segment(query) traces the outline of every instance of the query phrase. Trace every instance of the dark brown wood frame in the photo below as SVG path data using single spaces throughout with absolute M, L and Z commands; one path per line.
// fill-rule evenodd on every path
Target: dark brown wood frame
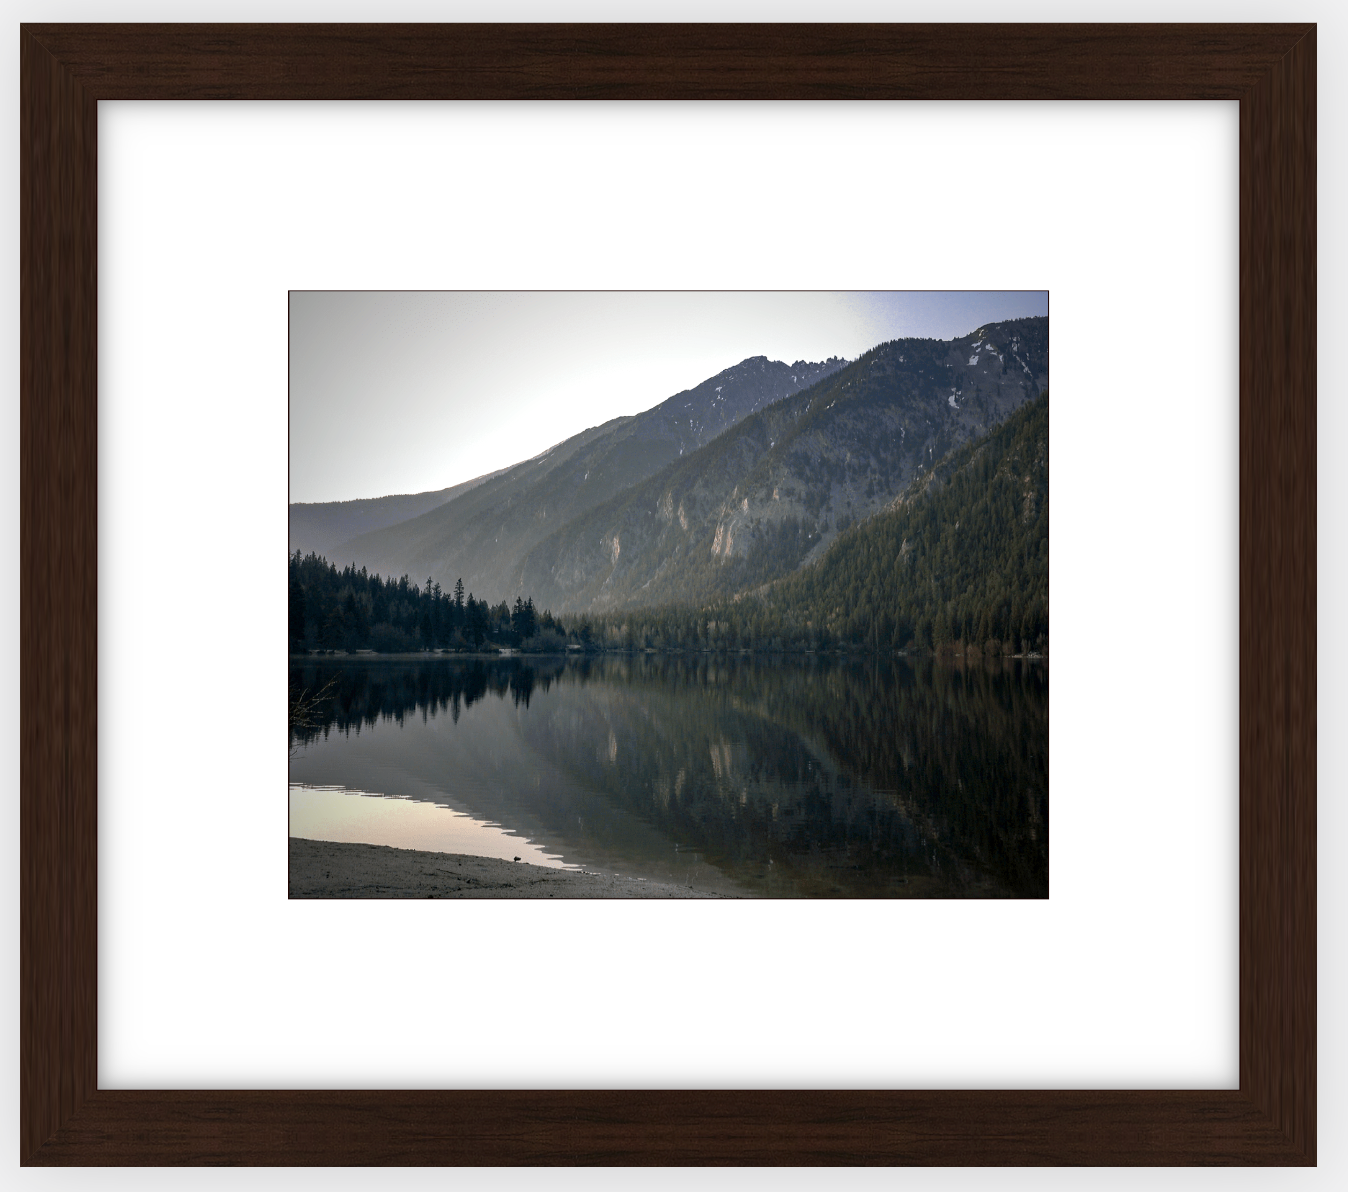
M 24 1164 L 1065 1164 L 1314 1164 L 1316 1152 L 1316 35 L 1315 26 L 391 26 L 29 25 L 21 28 L 21 1159 Z M 412 1092 L 102 1091 L 97 1086 L 97 100 L 154 99 L 1222 99 L 1240 101 L 1239 637 L 1240 985 L 1239 1091 Z

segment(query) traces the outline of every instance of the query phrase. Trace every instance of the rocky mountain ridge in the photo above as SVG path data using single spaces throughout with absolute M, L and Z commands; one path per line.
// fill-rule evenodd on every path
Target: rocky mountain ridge
M 842 530 L 884 508 L 951 450 L 986 433 L 1048 387 L 1048 320 L 1040 317 L 990 324 L 954 341 L 907 339 L 885 343 L 811 388 L 757 411 L 704 447 L 565 524 L 528 551 L 507 590 L 531 593 L 540 605 L 558 611 L 605 611 L 623 607 L 719 599 L 772 580 L 820 557 Z
M 428 576 L 449 587 L 460 577 L 469 589 L 497 599 L 518 594 L 512 585 L 526 552 L 561 526 L 636 485 L 666 466 L 693 453 L 748 416 L 844 368 L 842 359 L 789 364 L 754 356 L 640 414 L 619 418 L 571 437 L 535 457 L 505 470 L 452 500 L 404 522 L 351 538 L 335 549 L 335 562 L 357 564 L 386 575 Z

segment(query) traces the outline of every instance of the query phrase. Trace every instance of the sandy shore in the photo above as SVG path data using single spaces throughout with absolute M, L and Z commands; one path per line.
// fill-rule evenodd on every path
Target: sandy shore
M 722 895 L 685 886 L 663 884 L 607 874 L 551 868 L 490 858 L 390 848 L 386 846 L 289 839 L 289 894 L 291 898 L 716 898 Z

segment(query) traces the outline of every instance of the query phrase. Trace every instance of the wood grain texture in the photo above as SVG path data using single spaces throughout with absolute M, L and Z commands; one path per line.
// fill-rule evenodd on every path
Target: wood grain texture
M 1099 99 L 1238 98 L 1269 73 L 1298 35 L 1288 26 L 966 25 L 373 25 L 319 26 L 277 24 L 264 26 L 160 25 L 25 26 L 79 83 L 102 98 L 287 99 L 966 99 L 1094 98 Z
M 1316 95 L 1315 36 L 1312 30 L 1241 100 L 1240 262 L 1240 665 L 1241 871 L 1240 946 L 1240 1084 L 1298 1147 L 1315 1154 L 1316 984 Z
M 96 1089 L 97 953 L 97 682 L 96 112 L 75 81 L 37 43 L 25 38 L 21 46 L 21 423 L 20 440 L 21 824 L 21 1146 L 25 1156 L 75 1113 Z
M 1239 1093 L 883 1092 L 455 1092 L 147 1092 L 100 1093 L 42 1150 L 43 1163 L 111 1162 L 129 1164 L 466 1165 L 813 1165 L 1084 1164 L 1283 1163 L 1299 1161 L 1282 1132 Z
M 1315 35 L 1314 26 L 39 26 L 21 28 L 21 1160 L 26 1164 L 1008 1164 L 1310 1164 L 1315 1162 Z M 1240 683 L 1240 1089 L 1236 1092 L 118 1092 L 97 1090 L 97 573 L 96 102 L 102 98 L 609 98 L 1238 99 L 1240 103 Z

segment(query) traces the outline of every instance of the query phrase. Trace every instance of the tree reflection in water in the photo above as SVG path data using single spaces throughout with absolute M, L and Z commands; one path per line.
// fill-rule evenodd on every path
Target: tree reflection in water
M 331 733 L 404 732 L 447 715 L 453 725 L 489 696 L 516 709 L 497 745 L 513 755 L 511 805 L 482 812 L 504 820 L 513 806 L 526 809 L 531 828 L 565 853 L 570 833 L 594 832 L 597 818 L 641 822 L 641 852 L 662 848 L 697 854 L 751 892 L 814 897 L 1048 897 L 1048 675 L 1045 663 L 1006 659 L 950 664 L 924 660 L 695 655 L 636 655 L 580 658 L 387 660 L 348 656 L 291 661 L 291 689 L 317 691 L 334 679 L 331 698 L 304 725 L 291 727 L 292 747 L 319 754 Z M 611 825 L 604 847 L 621 857 L 623 833 Z M 527 778 L 544 773 L 566 775 L 566 794 L 554 779 Z

